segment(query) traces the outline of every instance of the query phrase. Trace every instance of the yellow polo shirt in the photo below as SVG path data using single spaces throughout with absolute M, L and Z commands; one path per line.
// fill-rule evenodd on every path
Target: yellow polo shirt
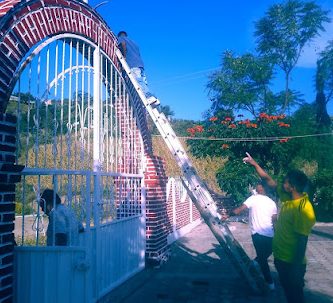
M 273 240 L 273 252 L 274 258 L 290 263 L 294 262 L 297 244 L 297 234 L 308 236 L 310 233 L 316 219 L 312 205 L 306 193 L 301 198 L 293 200 L 288 200 L 282 203 L 278 219 L 275 226 L 275 232 Z

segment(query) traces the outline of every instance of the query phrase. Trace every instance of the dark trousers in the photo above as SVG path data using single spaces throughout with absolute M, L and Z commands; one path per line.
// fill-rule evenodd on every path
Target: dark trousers
M 64 233 L 56 233 L 55 236 L 55 245 L 58 246 L 64 246 L 68 245 L 67 240 L 67 235 Z
M 268 260 L 267 260 L 272 253 L 272 237 L 269 237 L 261 235 L 257 233 L 256 233 L 252 235 L 252 239 L 255 250 L 257 255 L 256 260 L 260 266 L 262 272 L 266 282 L 270 284 L 274 282 L 273 281 L 270 271 L 268 263 Z
M 304 277 L 306 270 L 306 265 L 304 264 L 296 265 L 282 261 L 278 259 L 274 259 L 274 263 L 279 275 L 280 282 L 284 290 L 288 303 L 304 303 L 304 295 L 303 291 L 304 283 Z

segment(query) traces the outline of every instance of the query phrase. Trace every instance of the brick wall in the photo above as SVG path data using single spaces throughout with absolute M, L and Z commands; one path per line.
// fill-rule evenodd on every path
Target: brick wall
M 15 183 L 20 181 L 20 172 L 23 168 L 23 166 L 15 165 L 16 155 L 15 157 L 16 145 L 16 117 L 11 115 L 6 115 L 0 114 L 0 303 L 6 303 L 13 302 L 13 280 L 14 242 L 14 236 L 15 206 Z
M 147 234 L 146 251 L 146 255 L 148 262 L 154 260 L 158 261 L 162 259 L 164 255 L 168 252 L 168 247 L 167 240 L 169 219 L 167 214 L 166 193 L 166 188 L 167 178 L 165 174 L 164 164 L 164 160 L 158 156 L 146 155 L 147 163 L 145 175 L 146 199 L 146 228 Z
M 201 217 L 196 207 L 187 194 L 184 198 L 179 194 L 184 195 L 177 189 L 176 182 L 181 184 L 181 180 L 172 178 L 167 182 L 170 182 L 167 194 L 168 198 L 167 200 L 168 230 L 168 235 L 178 230 L 183 228 L 197 220 Z
M 144 181 L 146 189 L 146 258 L 148 263 L 154 264 L 160 261 L 168 251 L 168 246 L 167 239 L 170 222 L 167 213 L 166 191 L 167 177 L 165 173 L 164 162 L 160 157 L 154 156 L 152 148 L 151 135 L 147 123 L 147 117 L 146 110 L 140 100 L 134 97 L 132 107 L 128 106 L 125 99 L 119 98 L 116 105 L 117 119 L 120 121 L 118 127 L 121 129 L 123 150 L 123 165 L 119 167 L 120 171 L 125 172 L 135 172 L 128 170 L 130 166 L 126 161 L 130 161 L 134 155 L 133 152 L 126 148 L 129 139 L 126 135 L 128 132 L 129 123 L 131 123 L 131 107 L 135 108 L 138 125 L 131 127 L 134 132 L 135 140 L 138 147 L 141 145 L 140 134 L 143 141 L 143 146 L 146 162 L 144 176 Z M 140 126 L 140 131 L 135 127 Z M 120 218 L 124 215 L 120 213 Z M 135 170 L 136 174 L 140 171 Z

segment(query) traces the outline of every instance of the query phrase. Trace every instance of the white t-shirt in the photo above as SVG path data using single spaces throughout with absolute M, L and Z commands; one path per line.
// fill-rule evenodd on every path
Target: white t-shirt
M 253 234 L 257 233 L 264 236 L 273 237 L 274 233 L 272 221 L 272 216 L 277 214 L 277 210 L 276 203 L 271 199 L 267 196 L 258 194 L 256 194 L 249 197 L 244 203 L 249 210 L 249 220 L 251 228 L 251 233 Z

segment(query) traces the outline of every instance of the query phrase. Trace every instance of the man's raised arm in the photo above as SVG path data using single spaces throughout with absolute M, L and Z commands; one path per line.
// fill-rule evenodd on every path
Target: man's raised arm
M 246 154 L 247 155 L 243 160 L 244 163 L 248 163 L 252 165 L 256 170 L 256 171 L 261 178 L 265 180 L 268 186 L 272 188 L 276 188 L 277 187 L 277 183 L 272 178 L 252 157 L 247 151 Z

